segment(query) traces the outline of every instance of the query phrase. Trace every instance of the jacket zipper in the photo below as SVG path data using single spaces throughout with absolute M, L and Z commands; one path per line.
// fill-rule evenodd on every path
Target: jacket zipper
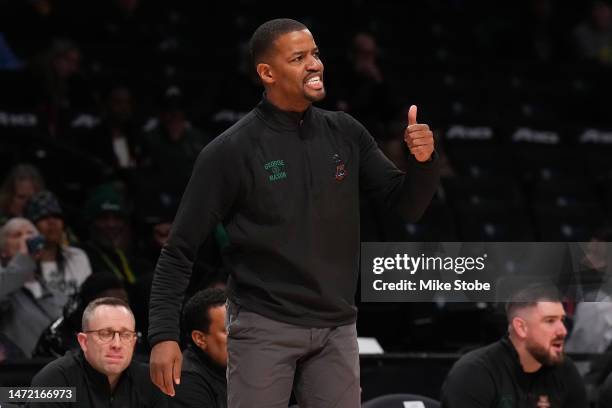
M 310 149 L 311 145 L 310 141 L 308 137 L 304 137 L 303 130 L 303 125 L 304 121 L 302 118 L 299 123 L 298 129 L 299 137 L 302 142 L 304 147 L 303 154 L 304 159 L 304 163 L 306 170 L 307 181 L 306 182 L 306 187 L 310 193 L 311 192 L 313 196 L 317 195 L 314 186 L 314 178 L 311 160 L 311 156 Z

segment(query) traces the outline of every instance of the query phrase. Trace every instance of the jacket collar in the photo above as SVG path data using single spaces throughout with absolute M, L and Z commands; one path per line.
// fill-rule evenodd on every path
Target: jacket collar
M 527 373 L 524 371 L 520 361 L 520 357 L 518 353 L 508 335 L 505 335 L 500 341 L 511 357 L 515 365 L 516 370 L 523 376 L 535 375 L 538 373 L 544 372 L 551 369 L 543 364 L 538 370 L 533 373 Z
M 509 337 L 509 335 L 505 335 L 500 341 L 501 342 L 503 346 L 512 358 L 512 359 L 518 366 L 518 367 L 522 369 L 520 365 L 520 359 L 517 351 L 516 350 Z
M 88 382 L 99 392 L 103 392 L 109 396 L 112 394 L 107 376 L 99 372 L 92 367 L 86 359 L 82 350 L 75 353 L 75 358 L 83 368 Z M 131 365 L 131 363 L 122 373 L 115 388 L 115 392 L 119 389 L 129 376 Z
M 260 118 L 264 120 L 270 127 L 280 130 L 291 130 L 295 131 L 299 129 L 312 118 L 312 104 L 305 112 L 293 112 L 281 110 L 270 102 L 264 92 L 261 102 L 256 106 L 256 112 Z
M 215 377 L 223 382 L 227 381 L 226 380 L 226 368 L 218 364 L 214 361 L 203 351 L 198 347 L 192 344 L 189 344 L 188 347 L 198 358 L 200 362 L 202 367 L 208 371 Z

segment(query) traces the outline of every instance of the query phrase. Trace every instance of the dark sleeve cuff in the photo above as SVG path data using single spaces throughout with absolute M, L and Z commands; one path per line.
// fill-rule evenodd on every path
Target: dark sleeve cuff
M 174 341 L 180 344 L 180 339 L 176 336 L 171 334 L 165 333 L 159 333 L 161 334 L 149 335 L 148 337 L 148 341 L 149 345 L 152 349 L 155 345 L 164 341 Z
M 409 161 L 411 164 L 413 166 L 425 169 L 431 168 L 437 165 L 439 161 L 439 156 L 435 150 L 434 150 L 428 160 L 424 162 L 420 162 L 415 159 L 414 155 L 410 154 L 409 155 Z

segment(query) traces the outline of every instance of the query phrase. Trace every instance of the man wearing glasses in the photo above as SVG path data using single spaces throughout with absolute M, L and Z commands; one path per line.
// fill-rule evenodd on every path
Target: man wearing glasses
M 76 335 L 81 349 L 77 352 L 71 352 L 45 366 L 32 380 L 32 387 L 76 387 L 76 403 L 69 402 L 57 403 L 50 402 L 30 404 L 26 407 L 87 407 L 91 408 L 100 407 L 167 407 L 166 397 L 150 382 L 147 365 L 132 361 L 133 353 L 137 338 L 133 313 L 126 302 L 118 298 L 104 297 L 95 300 L 88 304 L 83 314 L 82 323 L 82 331 Z

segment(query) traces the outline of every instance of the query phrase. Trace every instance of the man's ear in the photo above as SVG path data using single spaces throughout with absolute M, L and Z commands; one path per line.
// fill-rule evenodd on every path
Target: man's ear
M 517 336 L 522 339 L 526 338 L 527 336 L 528 329 L 526 320 L 520 317 L 517 316 L 512 319 L 512 327 Z
M 201 331 L 197 330 L 193 330 L 191 334 L 192 341 L 200 348 L 205 351 L 207 347 L 206 334 Z
M 87 348 L 87 334 L 83 333 L 78 333 L 77 335 L 77 339 L 80 346 L 83 352 L 86 352 Z
M 264 85 L 269 85 L 273 83 L 274 83 L 274 77 L 271 66 L 268 64 L 264 63 L 260 63 L 256 65 L 256 70 L 260 79 Z

